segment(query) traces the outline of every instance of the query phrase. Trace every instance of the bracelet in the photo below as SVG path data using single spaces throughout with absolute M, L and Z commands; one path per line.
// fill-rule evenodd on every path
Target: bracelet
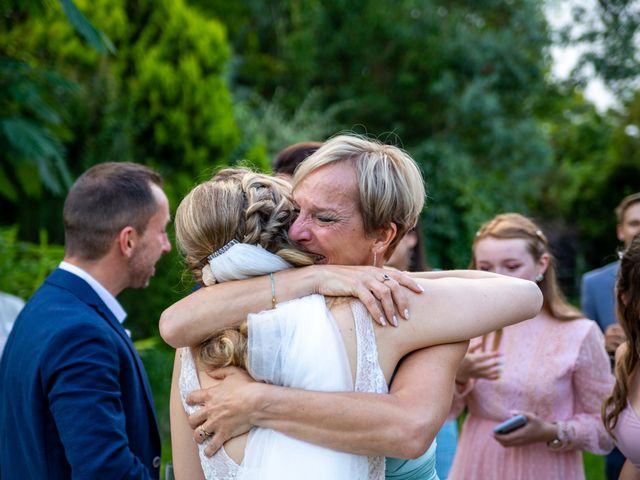
M 555 422 L 551 422 L 557 427 L 557 432 L 555 437 L 551 440 L 546 443 L 548 447 L 553 450 L 558 450 L 562 449 L 565 445 L 566 441 L 566 433 L 564 429 L 563 425 Z
M 274 273 L 270 273 L 269 275 L 271 283 L 272 307 L 274 310 L 276 307 L 276 303 L 277 303 L 275 291 L 275 280 Z
M 552 441 L 547 442 L 547 446 L 552 449 L 557 450 L 561 448 L 562 446 L 563 445 L 561 440 L 557 437 L 556 437 L 551 440 Z

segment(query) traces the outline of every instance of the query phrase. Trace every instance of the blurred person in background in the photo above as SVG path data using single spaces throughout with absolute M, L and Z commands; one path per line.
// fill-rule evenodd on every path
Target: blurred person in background
M 598 269 L 585 273 L 582 279 L 581 292 L 581 306 L 586 317 L 596 321 L 605 335 L 605 348 L 609 354 L 613 355 L 617 348 L 625 339 L 621 326 L 616 321 L 614 292 L 617 273 L 621 262 L 618 260 Z M 617 227 L 617 236 L 619 241 L 623 243 L 623 249 L 628 248 L 634 236 L 640 233 L 640 193 L 635 193 L 624 198 L 615 210 L 618 222 Z
M 616 302 L 619 322 L 627 340 L 620 345 L 616 352 L 615 372 L 616 382 L 611 395 L 607 398 L 603 407 L 603 419 L 606 429 L 613 437 L 617 446 L 626 459 L 620 475 L 620 480 L 640 480 L 640 306 L 640 235 L 636 235 L 627 247 L 620 262 L 616 291 Z
M 0 358 L 1 358 L 3 350 L 12 327 L 15 320 L 22 309 L 25 303 L 21 298 L 0 291 Z
M 534 222 L 520 214 L 509 213 L 499 215 L 483 225 L 477 233 L 472 247 L 472 268 L 535 281 L 543 293 L 544 304 L 540 313 L 531 319 L 479 339 L 474 339 L 457 375 L 453 414 L 460 414 L 466 405 L 469 411 L 461 431 L 450 479 L 468 480 L 493 478 L 516 479 L 584 479 L 584 473 L 581 450 L 586 450 L 596 454 L 608 453 L 613 445 L 600 419 L 600 408 L 613 383 L 602 333 L 595 322 L 583 318 L 582 314 L 565 301 L 557 284 L 554 264 L 546 236 Z M 499 423 L 517 414 L 523 414 L 527 419 L 525 426 L 505 434 L 495 434 L 492 429 Z M 492 352 L 491 356 L 477 357 L 484 352 Z
M 597 322 L 605 336 L 605 348 L 611 359 L 612 365 L 615 351 L 625 340 L 624 331 L 616 319 L 615 292 L 615 284 L 620 264 L 619 259 L 605 266 L 584 274 L 581 285 L 581 306 L 585 316 Z M 615 209 L 617 221 L 617 237 L 625 249 L 629 246 L 634 236 L 640 233 L 640 192 L 626 196 Z M 607 480 L 617 480 L 626 459 L 618 449 L 614 448 L 612 452 L 607 455 L 605 465 Z
M 279 152 L 276 156 L 272 163 L 272 169 L 274 174 L 279 177 L 290 182 L 298 165 L 322 146 L 322 142 L 310 141 L 305 142 L 300 142 L 289 146 Z

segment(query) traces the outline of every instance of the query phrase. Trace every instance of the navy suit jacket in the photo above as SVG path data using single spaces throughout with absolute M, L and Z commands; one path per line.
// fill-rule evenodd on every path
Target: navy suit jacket
M 585 316 L 597 322 L 603 332 L 611 324 L 616 323 L 615 302 L 615 285 L 620 262 L 616 261 L 598 269 L 585 273 L 582 279 L 581 292 L 581 306 Z
M 3 480 L 24 479 L 142 479 L 159 477 L 160 455 L 160 441 L 151 392 L 143 365 L 130 339 L 121 325 L 95 292 L 83 279 L 58 268 L 48 278 L 28 302 L 18 318 L 8 339 L 0 365 L 0 476 Z

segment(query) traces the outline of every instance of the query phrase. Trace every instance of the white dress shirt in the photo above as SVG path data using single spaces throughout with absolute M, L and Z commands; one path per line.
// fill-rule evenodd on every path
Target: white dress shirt
M 93 277 L 87 272 L 81 268 L 68 262 L 62 261 L 59 266 L 59 268 L 75 275 L 86 281 L 88 283 L 109 309 L 120 323 L 122 324 L 126 318 L 127 314 L 116 298 Z

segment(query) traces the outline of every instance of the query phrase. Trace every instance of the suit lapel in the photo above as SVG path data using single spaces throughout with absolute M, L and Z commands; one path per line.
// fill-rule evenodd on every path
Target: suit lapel
M 92 307 L 115 331 L 120 337 L 128 348 L 134 361 L 146 395 L 150 410 L 155 419 L 155 410 L 153 406 L 153 397 L 143 364 L 131 340 L 125 330 L 117 319 L 91 286 L 81 278 L 69 272 L 58 268 L 45 280 L 45 282 L 67 290 L 73 294 L 84 303 Z

